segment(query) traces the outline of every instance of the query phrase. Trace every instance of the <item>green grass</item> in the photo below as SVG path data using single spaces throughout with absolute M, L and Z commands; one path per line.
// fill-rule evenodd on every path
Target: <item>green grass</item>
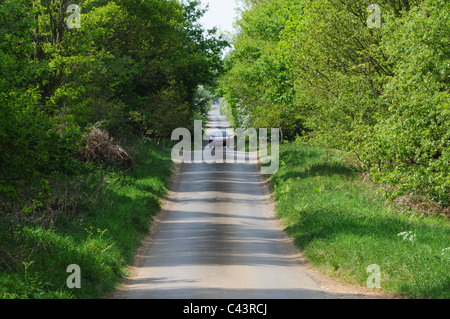
M 309 260 L 322 271 L 351 283 L 366 285 L 368 277 L 367 267 L 372 264 L 379 264 L 381 272 L 381 287 L 385 292 L 420 298 L 450 298 L 450 249 L 445 250 L 450 244 L 450 224 L 447 217 L 421 213 L 388 204 L 377 191 L 377 187 L 368 181 L 364 181 L 356 168 L 344 164 L 338 153 L 328 154 L 322 149 L 312 146 L 293 143 L 280 144 L 280 169 L 272 178 L 278 213 L 290 234 Z M 415 239 L 411 241 L 398 234 L 409 230 L 415 235 Z
M 28 218 L 14 219 L 10 216 L 3 216 L 0 220 L 0 299 L 5 298 L 99 298 L 112 291 L 126 273 L 127 266 L 132 262 L 134 254 L 142 238 L 148 231 L 153 216 L 159 211 L 160 200 L 166 193 L 166 189 L 171 172 L 170 148 L 157 145 L 133 136 L 123 147 L 134 157 L 135 163 L 134 169 L 126 171 L 119 169 L 107 168 L 100 165 L 88 164 L 82 169 L 82 173 L 72 176 L 61 176 L 54 186 L 54 192 L 60 192 L 61 202 L 72 199 L 71 205 L 66 205 L 68 209 L 59 208 L 52 221 L 52 227 L 43 227 L 42 222 Z M 69 289 L 65 283 L 70 273 L 65 271 L 70 264 L 80 265 L 81 275 L 81 288 Z

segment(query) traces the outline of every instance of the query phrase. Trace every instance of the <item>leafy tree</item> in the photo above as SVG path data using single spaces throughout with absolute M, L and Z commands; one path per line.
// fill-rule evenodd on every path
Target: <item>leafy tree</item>
M 413 7 L 409 13 L 400 19 L 391 14 L 386 19 L 383 37 L 383 46 L 394 66 L 394 75 L 387 81 L 382 100 L 390 106 L 383 114 L 375 130 L 373 141 L 368 146 L 366 159 L 375 164 L 372 168 L 372 173 L 378 181 L 396 186 L 395 196 L 413 191 L 418 194 L 424 195 L 444 204 L 450 204 L 450 113 L 450 2 L 438 0 L 426 0 L 419 6 Z
M 79 3 L 81 10 L 81 28 L 69 28 L 67 21 L 71 12 L 67 12 L 70 2 L 66 0 L 4 0 L 0 6 L 0 73 L 0 96 L 1 100 L 0 121 L 1 152 L 0 191 L 2 199 L 17 196 L 21 192 L 29 192 L 31 198 L 40 192 L 39 185 L 33 192 L 29 182 L 38 184 L 59 172 L 72 172 L 76 166 L 73 156 L 78 150 L 82 135 L 89 132 L 89 128 L 98 122 L 115 135 L 132 129 L 153 138 L 169 137 L 175 127 L 190 127 L 190 121 L 194 108 L 194 96 L 199 84 L 212 84 L 221 68 L 221 51 L 228 43 L 214 30 L 204 31 L 197 21 L 204 11 L 198 9 L 199 1 L 182 2 L 175 0 L 118 0 L 113 2 L 104 0 L 84 0 Z
M 294 96 L 292 76 L 285 64 L 279 57 L 277 50 L 277 44 L 286 21 L 290 16 L 293 9 L 297 8 L 296 1 L 270 1 L 266 2 L 252 1 L 247 3 L 249 9 L 243 13 L 241 18 L 237 23 L 240 31 L 234 43 L 235 50 L 231 54 L 226 65 L 227 75 L 222 79 L 221 91 L 232 107 L 238 125 L 244 127 L 280 127 L 286 136 L 293 133 L 300 118 L 285 115 L 293 113 L 292 102 Z
M 297 1 L 265 1 L 247 0 L 245 10 L 237 24 L 239 29 L 233 44 L 235 48 L 226 61 L 226 72 L 221 81 L 221 94 L 227 99 L 239 124 L 254 126 L 279 126 L 288 138 L 303 135 L 326 147 L 339 149 L 355 155 L 375 180 L 395 187 L 394 196 L 411 192 L 429 197 L 445 205 L 449 205 L 449 166 L 448 153 L 449 130 L 448 123 L 449 65 L 448 0 L 380 0 L 381 16 L 381 28 L 369 28 L 368 21 L 371 1 L 337 0 Z

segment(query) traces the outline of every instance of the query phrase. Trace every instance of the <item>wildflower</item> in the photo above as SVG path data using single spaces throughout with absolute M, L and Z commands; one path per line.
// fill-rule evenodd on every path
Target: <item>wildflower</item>
M 415 241 L 416 237 L 416 233 L 415 235 L 412 231 L 407 231 L 409 232 L 400 232 L 400 233 L 396 235 L 399 236 L 403 236 L 403 240 L 409 240 L 411 242 Z

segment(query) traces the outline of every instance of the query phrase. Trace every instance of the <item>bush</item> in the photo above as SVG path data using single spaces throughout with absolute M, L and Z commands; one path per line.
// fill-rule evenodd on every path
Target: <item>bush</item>
M 227 72 L 222 78 L 220 90 L 230 106 L 238 123 L 259 127 L 269 124 L 281 128 L 285 137 L 292 139 L 297 135 L 302 135 L 327 148 L 339 149 L 358 159 L 374 180 L 390 187 L 386 194 L 391 199 L 404 194 L 427 197 L 443 206 L 450 205 L 450 82 L 450 3 L 445 0 L 382 0 L 378 2 L 382 10 L 382 28 L 369 28 L 367 24 L 369 1 L 332 0 L 306 1 L 271 0 L 263 2 L 252 0 L 239 21 L 240 31 L 234 39 L 235 49 L 226 60 Z
M 387 82 L 382 100 L 389 104 L 389 109 L 383 114 L 375 128 L 372 143 L 368 143 L 368 156 L 364 158 L 373 164 L 371 172 L 377 181 L 395 186 L 396 190 L 390 193 L 391 197 L 411 192 L 426 196 L 443 205 L 450 205 L 450 112 L 450 84 L 448 80 L 450 75 L 450 2 L 439 0 L 427 0 L 419 7 L 414 7 L 401 21 L 390 15 L 385 23 L 383 48 L 391 58 L 391 62 L 395 65 L 394 71 L 395 75 Z
M 29 185 L 49 178 L 57 172 L 69 172 L 73 170 L 74 161 L 70 158 L 79 148 L 79 143 L 81 136 L 79 129 L 68 122 L 59 123 L 39 109 L 35 96 L 29 92 L 13 100 L 6 100 L 0 111 L 0 154 L 0 199 L 14 199 L 31 197 L 43 190 L 38 188 L 35 192 L 30 192 Z

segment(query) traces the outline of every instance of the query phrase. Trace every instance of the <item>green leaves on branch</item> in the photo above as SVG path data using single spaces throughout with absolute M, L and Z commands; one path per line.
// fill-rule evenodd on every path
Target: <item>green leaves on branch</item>
M 246 9 L 237 24 L 240 28 L 233 44 L 235 49 L 225 62 L 226 73 L 221 80 L 221 92 L 231 107 L 239 125 L 258 127 L 279 126 L 287 139 L 299 135 L 308 136 L 324 146 L 343 150 L 355 155 L 376 181 L 393 186 L 395 190 L 390 197 L 411 193 L 426 196 L 444 205 L 450 204 L 449 144 L 450 138 L 449 116 L 450 38 L 450 2 L 443 0 L 408 1 L 400 0 L 381 0 L 377 2 L 381 9 L 381 28 L 369 28 L 367 23 L 370 1 L 331 0 L 309 1 L 270 0 L 266 1 L 248 1 Z
M 81 137 L 93 124 L 100 122 L 113 134 L 118 135 L 131 130 L 155 139 L 169 136 L 173 129 L 181 126 L 188 127 L 193 112 L 194 96 L 200 84 L 212 85 L 221 69 L 221 51 L 228 44 L 213 30 L 207 33 L 197 21 L 203 13 L 199 8 L 199 1 L 157 0 L 138 1 L 134 0 L 85 0 L 79 3 L 81 10 L 80 28 L 69 28 L 66 22 L 72 12 L 67 12 L 68 0 L 4 0 L 0 6 L 0 148 L 0 199 L 13 196 L 22 182 L 25 190 L 31 180 L 36 181 L 58 172 L 71 172 L 72 156 L 78 150 Z

